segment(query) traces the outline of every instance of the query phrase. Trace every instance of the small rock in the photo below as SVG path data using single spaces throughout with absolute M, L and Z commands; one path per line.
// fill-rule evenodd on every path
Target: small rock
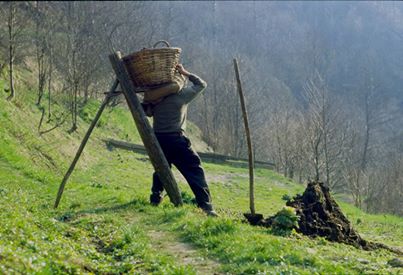
M 369 264 L 370 263 L 367 259 L 359 258 L 358 257 L 357 261 L 363 264 Z
M 388 263 L 390 266 L 395 267 L 403 267 L 403 260 L 398 258 L 394 258 L 390 260 L 389 259 Z
M 316 254 L 317 252 L 318 251 L 312 248 L 307 247 L 309 248 L 306 249 L 309 254 Z

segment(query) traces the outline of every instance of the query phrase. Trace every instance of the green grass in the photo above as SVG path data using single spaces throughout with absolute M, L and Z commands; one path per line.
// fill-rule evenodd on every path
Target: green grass
M 313 239 L 294 233 L 287 237 L 275 236 L 267 229 L 249 226 L 242 221 L 242 213 L 248 212 L 248 172 L 246 168 L 208 163 L 204 164 L 214 202 L 221 218 L 215 219 L 206 217 L 190 203 L 180 208 L 173 207 L 166 198 L 161 206 L 156 208 L 147 204 L 151 180 L 152 166 L 144 155 L 120 150 L 108 151 L 102 140 L 106 138 L 122 139 L 139 144 L 139 137 L 129 112 L 121 107 L 107 109 L 91 138 L 67 185 L 59 208 L 54 211 L 53 206 L 58 186 L 87 128 L 99 105 L 97 101 L 90 101 L 80 112 L 78 131 L 68 135 L 69 123 L 39 137 L 37 129 L 41 111 L 33 104 L 35 94 L 21 86 L 15 102 L 6 102 L 4 94 L 0 96 L 0 245 L 0 273 L 33 273 L 46 274 L 69 273 L 113 273 L 195 274 L 199 269 L 199 264 L 174 255 L 175 251 L 158 247 L 159 241 L 165 242 L 166 247 L 175 247 L 173 242 L 186 243 L 196 250 L 196 256 L 218 262 L 203 273 L 220 272 L 234 274 L 268 273 L 273 274 L 400 274 L 402 270 L 388 265 L 387 261 L 398 256 L 385 250 L 363 251 L 344 244 L 331 243 L 321 238 Z M 403 218 L 387 215 L 369 215 L 348 204 L 340 203 L 342 208 L 355 227 L 366 239 L 385 243 L 394 246 L 403 246 Z M 269 170 L 256 169 L 256 211 L 266 216 L 274 214 L 284 206 L 283 195 L 293 196 L 304 191 L 303 187 Z M 184 179 L 179 177 L 180 188 L 188 194 L 192 194 Z M 54 110 L 57 114 L 65 111 L 62 102 L 54 105 Z M 162 236 L 157 243 L 151 232 L 157 230 Z M 44 124 L 44 130 L 53 126 L 53 121 Z M 0 80 L 0 92 L 5 84 Z

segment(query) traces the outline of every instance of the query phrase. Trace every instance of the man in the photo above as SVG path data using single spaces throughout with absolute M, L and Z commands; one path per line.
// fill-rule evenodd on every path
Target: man
M 152 110 L 153 122 L 154 131 L 164 153 L 170 166 L 174 164 L 187 181 L 195 196 L 198 207 L 202 209 L 207 215 L 214 216 L 218 215 L 213 209 L 209 189 L 205 177 L 200 158 L 191 146 L 191 142 L 184 134 L 186 127 L 187 110 L 188 104 L 200 94 L 207 86 L 206 82 L 197 76 L 185 70 L 181 63 L 176 68 L 180 74 L 188 78 L 194 86 L 183 88 L 177 93 L 171 94 L 155 105 Z M 160 204 L 162 200 L 163 185 L 156 172 L 153 175 L 152 193 L 150 196 L 150 203 L 154 205 Z

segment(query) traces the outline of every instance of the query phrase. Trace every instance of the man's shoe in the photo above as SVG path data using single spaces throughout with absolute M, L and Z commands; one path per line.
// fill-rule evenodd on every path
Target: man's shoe
M 208 216 L 213 217 L 219 217 L 219 215 L 213 210 L 206 209 L 202 209 L 204 213 Z
M 150 204 L 154 206 L 157 206 L 162 202 L 163 198 L 160 194 L 156 193 L 152 193 L 150 196 Z

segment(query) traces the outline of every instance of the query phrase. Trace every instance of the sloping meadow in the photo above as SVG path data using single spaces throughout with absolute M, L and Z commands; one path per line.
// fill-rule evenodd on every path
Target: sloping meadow
M 387 263 L 397 255 L 385 250 L 363 251 L 347 245 L 328 242 L 322 238 L 309 238 L 293 232 L 289 237 L 274 236 L 269 229 L 251 226 L 243 222 L 243 213 L 248 211 L 248 184 L 247 169 L 209 163 L 204 164 L 214 201 L 221 218 L 208 218 L 195 208 L 190 199 L 182 208 L 174 208 L 166 197 L 161 207 L 152 207 L 147 203 L 151 181 L 152 167 L 146 156 L 117 149 L 110 151 L 104 145 L 103 138 L 122 139 L 133 142 L 140 142 L 129 113 L 124 108 L 118 107 L 106 111 L 100 124 L 95 130 L 68 184 L 58 209 L 52 209 L 58 186 L 99 103 L 95 101 L 84 107 L 80 115 L 78 132 L 68 134 L 68 123 L 50 132 L 40 136 L 36 128 L 41 115 L 32 95 L 22 91 L 15 101 L 7 102 L 2 95 L 0 99 L 0 252 L 0 273 L 130 273 L 193 274 L 198 272 L 198 266 L 177 256 L 172 252 L 159 249 L 154 236 L 149 232 L 156 231 L 175 237 L 176 242 L 188 243 L 198 253 L 193 257 L 208 258 L 217 264 L 203 270 L 209 273 L 219 273 L 242 274 L 263 272 L 270 273 L 322 274 L 387 273 L 397 274 L 403 270 Z M 364 238 L 394 246 L 403 246 L 403 222 L 401 218 L 388 215 L 369 215 L 343 202 L 339 202 L 343 211 Z M 282 208 L 285 202 L 282 198 L 302 193 L 304 186 L 298 185 L 269 170 L 256 169 L 256 210 L 266 216 L 272 215 Z M 183 178 L 178 176 L 181 189 L 191 198 L 191 192 Z M 55 112 L 63 112 L 63 104 L 55 104 Z M 43 125 L 44 129 L 51 128 L 54 122 L 50 121 Z M 171 239 L 164 245 L 169 248 Z

